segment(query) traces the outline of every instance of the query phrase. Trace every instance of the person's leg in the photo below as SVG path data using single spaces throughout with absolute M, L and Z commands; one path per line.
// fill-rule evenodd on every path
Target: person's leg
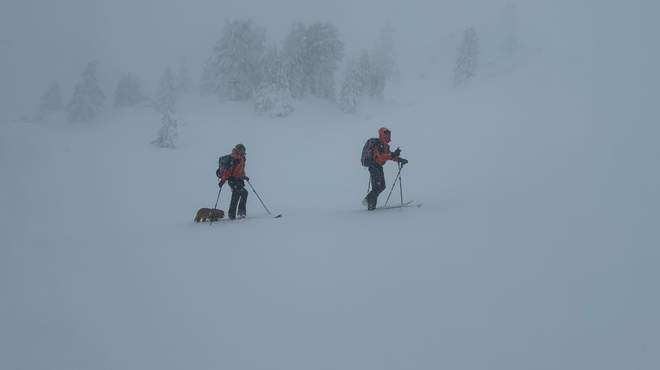
M 379 165 L 373 165 L 369 167 L 369 171 L 371 176 L 371 182 L 372 188 L 371 192 L 367 195 L 368 207 L 369 211 L 375 209 L 377 204 L 377 199 L 379 195 L 385 188 L 385 183 L 383 167 Z
M 238 217 L 245 217 L 246 215 L 246 205 L 247 201 L 248 193 L 247 189 L 244 187 L 242 187 L 235 192 L 239 193 L 240 199 L 238 205 Z
M 240 191 L 240 186 L 238 186 L 234 183 L 230 181 L 229 184 L 232 190 L 232 194 L 229 208 L 228 213 L 228 217 L 231 221 L 232 220 L 236 219 L 236 213 L 239 202 L 241 196 Z

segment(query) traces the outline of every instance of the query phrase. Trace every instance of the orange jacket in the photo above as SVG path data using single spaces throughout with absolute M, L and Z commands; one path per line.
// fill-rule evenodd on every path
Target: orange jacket
M 232 160 L 231 158 L 231 163 L 228 170 L 225 170 L 220 178 L 223 181 L 227 181 L 228 177 L 233 177 L 241 179 L 245 178 L 245 157 L 241 157 L 236 153 L 236 149 L 233 149 L 231 154 Z
M 390 151 L 389 144 L 390 140 L 385 137 L 384 131 L 391 131 L 384 127 L 383 127 L 379 129 L 379 138 L 383 144 L 384 153 L 379 153 L 377 145 L 374 149 L 373 156 L 374 162 L 382 166 L 389 160 L 398 161 L 398 157 L 394 157 Z

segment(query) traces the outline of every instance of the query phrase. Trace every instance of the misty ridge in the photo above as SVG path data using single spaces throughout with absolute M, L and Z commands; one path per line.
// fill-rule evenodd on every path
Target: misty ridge
M 122 75 L 111 95 L 101 87 L 98 74 L 105 64 L 111 64 L 112 60 L 91 60 L 77 82 L 68 82 L 75 86 L 72 98 L 64 98 L 60 81 L 49 82 L 41 97 L 36 115 L 24 115 L 16 121 L 24 122 L 49 120 L 57 117 L 70 123 L 94 121 L 108 105 L 118 109 L 129 107 L 144 109 L 154 109 L 163 115 L 163 122 L 170 122 L 170 129 L 160 130 L 171 131 L 173 120 L 169 117 L 176 113 L 177 101 L 182 95 L 198 94 L 202 97 L 215 96 L 220 104 L 229 101 L 253 102 L 255 114 L 273 117 L 284 117 L 295 113 L 292 102 L 311 95 L 334 102 L 339 110 L 347 114 L 357 114 L 364 98 L 382 102 L 387 83 L 400 80 L 401 70 L 395 39 L 396 32 L 390 21 L 384 22 L 379 37 L 370 45 L 364 45 L 358 55 L 346 55 L 339 28 L 329 22 L 313 22 L 308 24 L 298 21 L 291 22 L 288 33 L 282 41 L 271 46 L 266 44 L 266 29 L 255 24 L 252 19 L 227 21 L 216 44 L 210 48 L 210 53 L 199 77 L 193 76 L 189 71 L 187 56 L 181 58 L 178 65 L 165 67 L 153 95 L 146 92 L 139 75 L 129 72 Z M 475 28 L 465 28 L 461 35 L 451 35 L 453 68 L 453 87 L 458 87 L 478 72 L 481 54 L 479 37 Z M 517 30 L 516 5 L 509 4 L 504 9 L 501 17 L 503 28 L 487 38 L 498 59 L 512 57 L 519 49 Z M 419 77 L 426 77 L 423 71 Z

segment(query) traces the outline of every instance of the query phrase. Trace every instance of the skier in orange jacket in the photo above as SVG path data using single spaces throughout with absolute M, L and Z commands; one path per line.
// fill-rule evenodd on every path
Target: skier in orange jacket
M 391 140 L 391 131 L 385 127 L 379 128 L 379 137 L 376 143 L 371 154 L 371 163 L 367 166 L 371 176 L 371 183 L 372 189 L 365 198 L 362 203 L 368 207 L 368 210 L 372 210 L 376 209 L 377 199 L 380 193 L 386 189 L 383 166 L 388 160 L 399 162 L 402 166 L 409 162 L 405 159 L 400 157 L 400 149 L 398 149 L 393 152 L 390 151 L 389 144 Z

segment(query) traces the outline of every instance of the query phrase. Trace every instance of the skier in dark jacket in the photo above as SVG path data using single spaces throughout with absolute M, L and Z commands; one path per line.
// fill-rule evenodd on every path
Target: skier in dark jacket
M 248 192 L 245 188 L 245 184 L 244 180 L 249 181 L 249 179 L 245 174 L 246 149 L 243 144 L 237 144 L 233 150 L 226 169 L 221 173 L 215 172 L 220 181 L 218 185 L 221 188 L 227 181 L 232 190 L 232 195 L 230 205 L 228 212 L 228 216 L 231 221 L 237 218 L 246 218 L 246 207 Z
M 365 198 L 362 203 L 368 207 L 368 210 L 372 210 L 376 209 L 377 199 L 380 193 L 386 189 L 383 166 L 388 160 L 392 160 L 401 164 L 404 165 L 409 162 L 405 159 L 400 157 L 400 148 L 391 153 L 389 146 L 391 131 L 384 127 L 379 129 L 379 142 L 374 148 L 372 155 L 372 161 L 368 168 L 371 176 L 371 183 L 372 189 Z

